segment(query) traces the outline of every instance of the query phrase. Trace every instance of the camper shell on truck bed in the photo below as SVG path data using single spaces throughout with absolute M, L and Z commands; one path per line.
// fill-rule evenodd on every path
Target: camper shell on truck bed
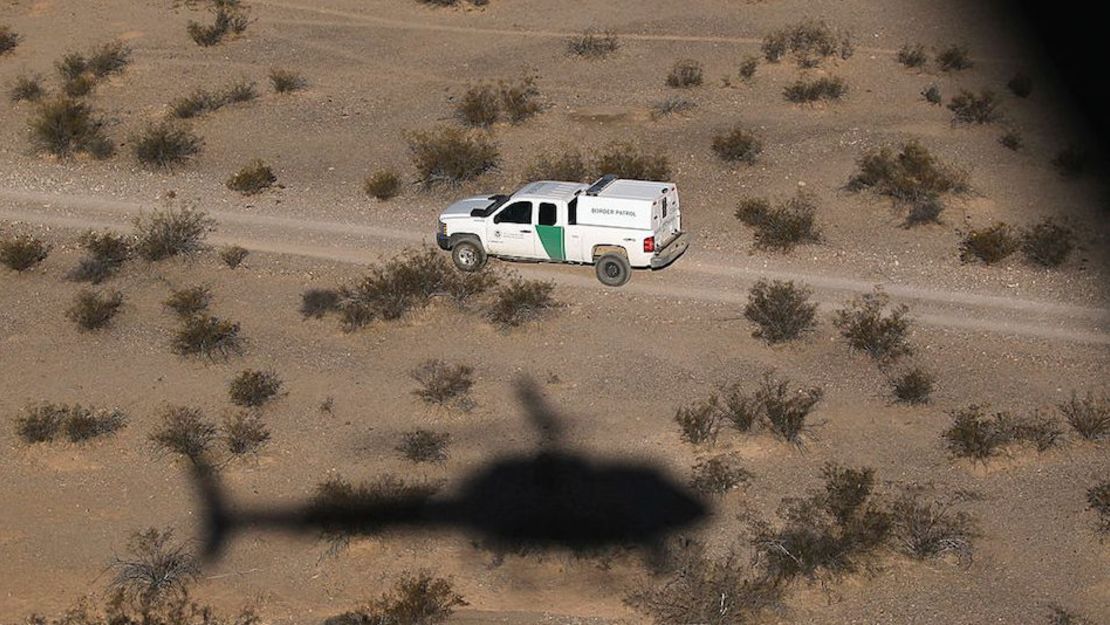
M 480 196 L 456 201 L 441 214 L 437 242 L 444 250 L 451 250 L 456 264 L 460 269 L 472 271 L 484 264 L 487 255 L 516 260 L 596 264 L 599 280 L 616 287 L 626 282 L 632 267 L 658 269 L 674 261 L 685 251 L 687 245 L 681 229 L 680 209 L 677 189 L 673 183 L 618 179 L 614 176 L 606 176 L 591 185 L 573 182 L 543 181 L 529 183 L 511 195 Z

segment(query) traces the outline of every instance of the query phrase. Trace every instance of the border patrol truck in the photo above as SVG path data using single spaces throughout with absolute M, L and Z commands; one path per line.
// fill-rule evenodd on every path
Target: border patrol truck
M 594 265 L 598 279 L 607 286 L 621 286 L 629 280 L 632 268 L 659 269 L 668 265 L 684 253 L 688 245 L 687 237 L 681 228 L 680 206 L 676 186 L 672 183 L 622 179 L 608 174 L 590 185 L 572 182 L 542 181 L 529 183 L 510 195 L 477 196 L 455 201 L 440 215 L 437 242 L 440 248 L 450 251 L 455 265 L 462 271 L 478 271 L 490 256 L 511 260 L 538 262 L 558 262 Z

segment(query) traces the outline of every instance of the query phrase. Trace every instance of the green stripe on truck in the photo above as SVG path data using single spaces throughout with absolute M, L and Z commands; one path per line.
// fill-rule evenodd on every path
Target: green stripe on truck
M 536 230 L 545 252 L 550 259 L 557 260 L 565 260 L 564 232 L 564 228 L 560 226 L 553 226 L 537 225 Z

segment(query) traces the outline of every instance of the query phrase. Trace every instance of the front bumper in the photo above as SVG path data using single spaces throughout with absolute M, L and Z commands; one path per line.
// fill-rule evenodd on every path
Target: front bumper
M 650 265 L 653 270 L 665 267 L 673 262 L 683 254 L 687 249 L 689 245 L 689 241 L 686 232 L 680 232 L 677 236 L 670 241 L 666 246 L 656 251 L 650 260 Z
M 449 241 L 449 237 L 445 234 L 441 233 L 437 233 L 436 238 L 436 243 L 441 249 L 446 251 L 450 249 Z

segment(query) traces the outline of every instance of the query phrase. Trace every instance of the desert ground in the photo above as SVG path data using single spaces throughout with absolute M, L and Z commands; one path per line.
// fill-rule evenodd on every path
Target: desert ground
M 924 483 L 946 493 L 970 493 L 958 506 L 977 522 L 971 559 L 916 559 L 882 548 L 859 571 L 790 581 L 776 604 L 739 623 L 1055 623 L 1054 606 L 1095 623 L 1110 622 L 1110 545 L 1088 503 L 1087 490 L 1110 476 L 1107 440 L 1081 439 L 1062 420 L 1060 441 L 1043 451 L 1018 443 L 981 462 L 953 456 L 942 438 L 954 411 L 975 404 L 1020 415 L 1049 414 L 1074 394 L 1104 396 L 1110 355 L 1110 271 L 1105 188 L 1097 171 L 1063 177 L 1051 163 L 1053 154 L 1090 136 L 1019 22 L 987 3 L 842 0 L 544 2 L 513 0 L 439 7 L 412 0 L 244 0 L 250 24 L 214 46 L 198 46 L 185 31 L 190 20 L 211 21 L 208 3 L 36 0 L 0 0 L 0 22 L 21 37 L 0 59 L 0 86 L 37 73 L 48 91 L 58 90 L 57 59 L 118 39 L 131 49 L 130 63 L 82 97 L 102 119 L 114 156 L 57 158 L 33 149 L 28 125 L 38 105 L 4 99 L 0 121 L 0 237 L 31 234 L 51 245 L 48 258 L 26 271 L 0 273 L 0 623 L 61 614 L 85 597 L 100 605 L 134 532 L 171 527 L 176 538 L 198 548 L 205 512 L 184 459 L 158 452 L 149 441 L 167 404 L 197 407 L 216 422 L 229 411 L 228 382 L 243 369 L 273 370 L 283 380 L 282 393 L 260 411 L 272 438 L 257 454 L 222 465 L 219 477 L 235 502 L 259 506 L 306 501 L 329 476 L 361 483 L 385 474 L 444 482 L 444 493 L 499 456 L 531 453 L 540 443 L 513 391 L 516 380 L 533 379 L 561 418 L 565 447 L 587 457 L 649 464 L 682 485 L 699 459 L 727 455 L 751 474 L 743 485 L 707 499 L 710 515 L 679 533 L 718 555 L 737 551 L 748 566 L 747 519 L 775 519 L 781 502 L 820 489 L 826 463 L 873 468 L 880 490 Z M 517 327 L 501 328 L 444 300 L 350 332 L 333 317 L 307 318 L 299 312 L 305 290 L 352 284 L 383 260 L 435 245 L 436 215 L 457 196 L 514 191 L 537 158 L 575 147 L 588 154 L 618 140 L 668 158 L 692 245 L 684 257 L 661 272 L 638 271 L 624 288 L 604 288 L 588 267 L 491 262 L 492 270 L 553 282 L 557 307 Z M 465 531 L 439 527 L 356 538 L 334 554 L 318 535 L 247 531 L 233 536 L 221 558 L 204 564 L 189 595 L 227 615 L 251 606 L 265 623 L 319 623 L 384 593 L 405 572 L 424 570 L 449 580 L 466 602 L 448 620 L 453 623 L 652 623 L 653 617 L 626 599 L 665 582 L 635 549 L 594 558 L 560 551 L 495 554 Z M 157 261 L 131 259 L 99 288 L 122 292 L 125 305 L 105 330 L 81 332 L 64 313 L 83 286 L 65 278 L 82 256 L 76 237 L 87 229 L 130 232 L 136 215 L 185 204 L 204 210 L 216 223 L 200 253 Z M 545 108 L 531 119 L 484 128 L 500 150 L 499 167 L 458 185 L 423 186 L 409 160 L 408 133 L 458 124 L 454 108 L 469 86 L 534 75 Z M 734 381 L 756 383 L 768 371 L 822 392 L 801 445 L 723 427 L 715 445 L 682 440 L 675 411 Z M 866 151 L 913 140 L 968 174 L 970 191 L 948 199 L 939 223 L 908 227 L 890 199 L 845 188 Z M 893 402 L 883 366 L 846 344 L 833 322 L 835 311 L 877 286 L 909 310 L 911 361 L 936 375 L 935 393 L 923 406 Z M 170 102 L 199 88 L 216 89 L 238 80 L 257 82 L 259 97 L 187 121 L 204 143 L 195 157 L 167 169 L 138 163 L 130 148 L 146 124 L 166 118 Z M 1036 267 L 1016 255 L 993 265 L 960 260 L 963 236 L 1000 220 L 1022 229 L 1050 216 L 1077 234 L 1075 250 L 1059 268 Z M 242 325 L 243 353 L 215 359 L 180 356 L 170 348 L 178 321 L 162 304 L 173 289 L 208 285 L 215 313 Z M 818 307 L 816 329 L 799 340 L 768 346 L 742 314 L 750 287 L 762 277 L 808 284 Z M 761 249 L 733 213 L 742 197 L 789 198 L 801 189 L 815 198 L 821 241 L 784 252 Z M 122 409 L 128 421 L 116 434 L 84 443 L 23 441 L 14 424 L 28 407 L 43 401 Z M 764 35 L 808 17 L 850 34 L 855 52 L 804 70 L 789 58 L 760 64 L 749 81 L 736 76 L 743 58 L 759 54 Z M 471 410 L 420 401 L 410 372 L 430 358 L 474 368 Z M 962 124 L 920 94 L 934 83 L 947 99 L 961 89 L 997 91 L 1005 117 L 989 124 Z M 962 71 L 904 67 L 895 59 L 901 46 L 918 43 L 928 49 L 965 45 L 975 65 Z M 420 427 L 450 434 L 449 456 L 441 463 L 413 464 L 395 451 L 402 433 Z M 710 148 L 715 133 L 741 122 L 764 144 L 755 163 L 723 163 Z M 848 91 L 836 101 L 796 104 L 783 99 L 783 88 L 800 76 L 840 76 Z M 255 158 L 272 166 L 278 184 L 244 197 L 224 184 L 230 175 Z M 602 60 L 569 55 L 566 41 L 589 29 L 613 31 L 621 46 Z M 363 192 L 365 176 L 385 167 L 402 173 L 400 195 L 382 202 Z M 679 90 L 664 84 L 673 63 L 687 57 L 703 64 L 704 84 Z M 267 78 L 273 67 L 296 71 L 307 85 L 294 93 L 274 93 Z M 688 111 L 658 118 L 652 105 L 677 94 L 697 104 Z M 225 267 L 215 251 L 230 244 L 251 250 L 239 268 Z M 1033 77 L 1033 94 L 1015 98 L 1005 84 L 1019 70 Z M 1023 148 L 1008 150 L 998 140 L 1010 128 L 1021 130 Z

